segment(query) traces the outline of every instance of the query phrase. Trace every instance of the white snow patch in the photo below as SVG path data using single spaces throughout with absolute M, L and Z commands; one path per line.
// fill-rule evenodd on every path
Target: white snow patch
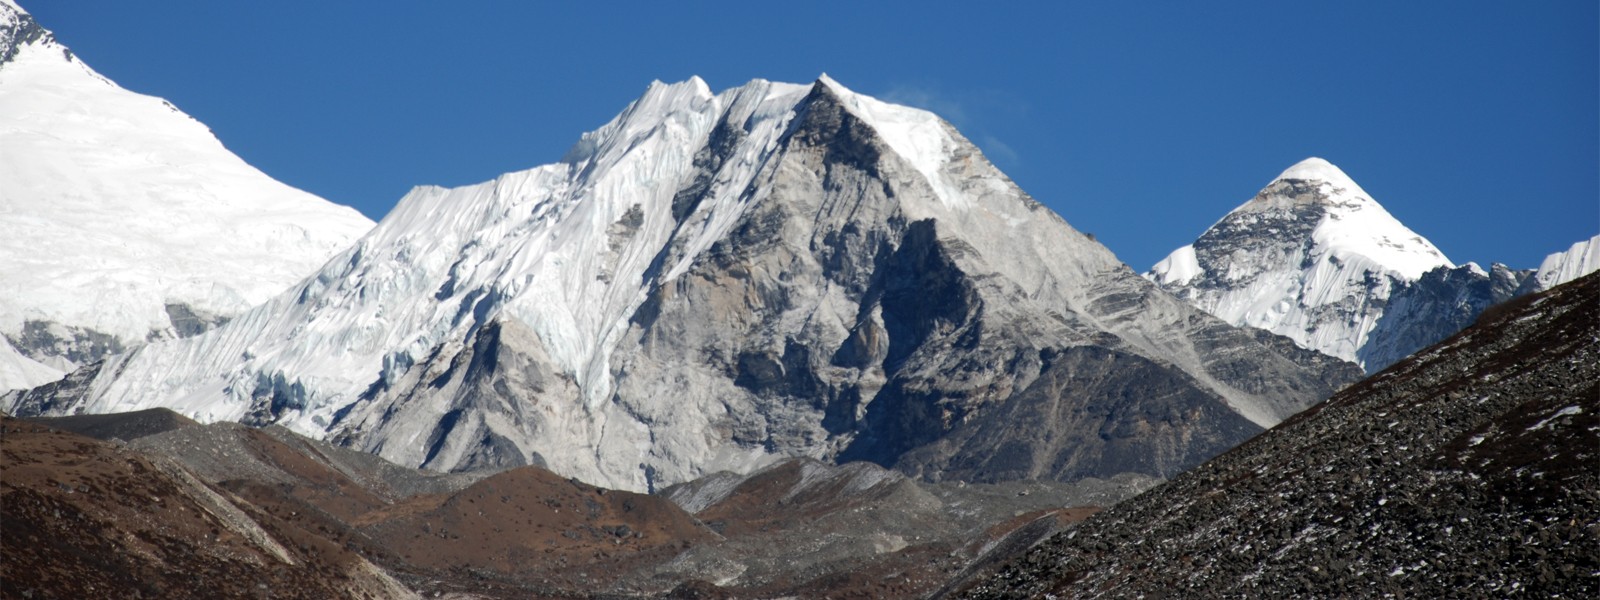
M 27 389 L 58 380 L 65 375 L 65 371 L 51 367 L 31 359 L 17 351 L 4 337 L 0 335 L 0 394 L 10 390 Z
M 1565 407 L 1550 417 L 1545 419 L 1530 427 L 1526 430 L 1531 432 L 1541 430 L 1555 420 L 1562 417 L 1580 414 L 1584 412 L 1581 407 L 1575 405 Z
M 1205 272 L 1196 259 L 1194 246 L 1190 244 L 1179 248 L 1157 263 L 1146 276 L 1159 284 L 1184 285 Z

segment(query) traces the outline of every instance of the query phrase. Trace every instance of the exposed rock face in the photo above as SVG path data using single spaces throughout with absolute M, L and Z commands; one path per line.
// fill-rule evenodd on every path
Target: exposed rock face
M 909 452 L 898 461 L 903 470 L 924 476 L 987 481 L 1044 478 L 1068 481 L 1084 477 L 1129 472 L 1170 475 L 1230 448 L 1259 431 L 1259 427 L 1208 395 L 1187 376 L 1140 356 L 1094 346 L 1080 346 L 1041 353 L 1040 373 L 1030 384 L 980 420 L 952 428 L 951 433 Z
M 1593 518 L 1600 510 L 1600 363 L 1600 275 L 1592 275 L 1537 296 L 1522 298 L 1487 311 L 1476 325 L 1344 391 L 1236 449 L 1095 517 L 1022 555 L 966 590 L 965 598 L 1143 596 L 1160 594 L 1271 597 L 1394 596 L 1441 597 L 1528 596 L 1585 598 L 1600 594 L 1600 531 Z
M 1442 340 L 1472 324 L 1483 311 L 1517 295 L 1533 271 L 1515 271 L 1497 262 L 1487 274 L 1474 263 L 1454 268 L 1439 267 L 1429 271 L 1415 281 L 1398 286 L 1387 301 L 1386 306 L 1358 353 L 1362 363 L 1370 371 L 1376 372 L 1419 350 Z
M 808 87 L 759 81 L 714 95 L 699 80 L 653 87 L 611 123 L 582 139 L 563 162 L 455 190 L 417 189 L 366 238 L 294 289 L 207 335 L 150 346 L 108 361 L 86 385 L 12 399 L 12 406 L 62 412 L 128 410 L 158 403 L 199 419 L 278 423 L 407 464 L 447 470 L 537 464 L 608 487 L 646 491 L 721 470 L 748 472 L 783 457 L 870 461 L 930 480 L 1110 477 L 1128 470 L 1168 477 L 1325 397 L 1358 372 L 1217 320 L 1162 292 L 1017 188 L 949 125 L 922 111 L 880 103 L 825 78 Z M 1019 418 L 1033 419 L 1025 436 L 1001 436 Z
M 374 404 L 335 441 L 382 455 L 392 439 L 424 439 L 419 467 L 446 470 L 502 469 L 527 464 L 546 466 L 537 448 L 524 449 L 527 440 L 545 432 L 580 428 L 581 412 L 570 410 L 570 404 L 551 400 L 578 397 L 579 391 L 571 377 L 554 369 L 537 336 L 518 320 L 493 321 L 475 332 L 471 345 L 452 355 L 441 348 L 430 361 L 411 369 L 390 387 L 374 387 L 362 400 Z M 386 436 L 362 436 L 359 432 L 368 427 L 384 429 Z M 261 415 L 260 422 L 271 422 L 277 415 Z

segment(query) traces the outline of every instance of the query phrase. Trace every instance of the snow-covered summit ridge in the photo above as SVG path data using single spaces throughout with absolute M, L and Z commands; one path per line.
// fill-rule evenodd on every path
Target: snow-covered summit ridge
M 206 127 L 162 99 L 130 92 L 92 70 L 13 2 L 0 3 L 0 331 L 20 353 L 60 371 L 113 350 L 183 333 L 185 328 L 230 317 L 278 293 L 368 230 L 373 223 L 355 211 L 277 182 L 228 152 Z M 33 385 L 40 381 L 0 381 L 0 389 Z

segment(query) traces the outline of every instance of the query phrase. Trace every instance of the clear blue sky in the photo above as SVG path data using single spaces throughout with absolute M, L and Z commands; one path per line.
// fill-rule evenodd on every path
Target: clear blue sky
M 271 176 L 380 218 L 413 184 L 463 185 L 557 160 L 581 133 L 605 123 L 655 79 L 675 81 L 699 74 L 717 91 L 756 78 L 807 83 L 824 71 L 856 91 L 936 111 L 956 125 L 1024 188 L 1140 271 L 1195 236 L 1286 167 L 1307 156 L 1322 156 L 1340 166 L 1396 216 L 1456 260 L 1534 267 L 1543 256 L 1600 231 L 1600 78 L 1597 3 L 1592 0 L 1520 2 L 1036 2 L 992 3 L 425 2 L 21 0 L 25 8 L 96 69 L 129 89 L 163 97 L 212 127 L 227 146 Z

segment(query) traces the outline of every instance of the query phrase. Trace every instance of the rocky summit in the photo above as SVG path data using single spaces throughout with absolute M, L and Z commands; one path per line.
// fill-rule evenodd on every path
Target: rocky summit
M 967 585 L 963 598 L 1204 596 L 1303 597 L 1596 597 L 1600 584 L 1600 442 L 1600 274 L 1489 310 L 1474 326 L 1350 388 L 1255 439 L 1018 556 L 1002 568 Z
M 369 234 L 295 287 L 213 332 L 141 348 L 49 388 L 10 396 L 8 405 L 22 414 L 129 411 L 162 405 L 203 422 L 276 424 L 409 465 L 452 471 L 536 464 L 591 483 L 644 492 L 719 471 L 747 473 L 785 457 L 873 462 L 925 480 L 992 481 L 1175 474 L 1272 426 L 1358 377 L 1358 369 L 1267 334 L 1234 328 L 1162 291 L 1017 187 L 951 126 L 928 112 L 876 101 L 824 76 L 808 86 L 759 81 L 714 94 L 700 80 L 654 85 L 611 122 L 581 139 L 561 162 L 456 189 L 417 188 Z

